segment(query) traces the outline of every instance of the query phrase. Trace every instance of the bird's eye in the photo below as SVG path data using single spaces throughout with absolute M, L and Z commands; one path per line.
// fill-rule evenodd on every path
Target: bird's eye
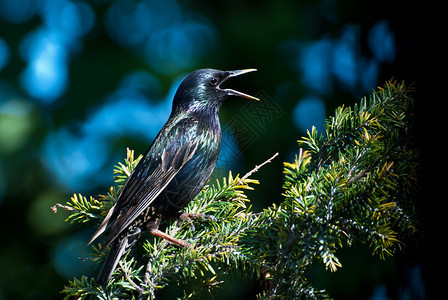
M 219 81 L 217 77 L 212 77 L 214 78 L 211 78 L 209 82 L 210 82 L 211 85 L 215 86 L 217 85 Z

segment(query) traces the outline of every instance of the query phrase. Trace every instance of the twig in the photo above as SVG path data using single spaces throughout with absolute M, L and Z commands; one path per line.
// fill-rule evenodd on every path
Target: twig
M 51 208 L 54 213 L 57 213 L 58 207 L 62 208 L 67 211 L 72 211 L 76 210 L 72 207 L 64 205 L 58 203 L 51 207 Z
M 269 163 L 272 162 L 273 159 L 278 156 L 279 153 L 277 152 L 270 158 L 261 164 L 260 165 L 256 165 L 253 169 L 244 175 L 238 183 L 239 184 L 243 183 L 243 182 L 253 174 L 259 170 L 260 168 Z

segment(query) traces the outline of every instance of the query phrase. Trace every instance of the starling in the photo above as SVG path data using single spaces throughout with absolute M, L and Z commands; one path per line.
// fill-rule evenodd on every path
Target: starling
M 226 79 L 257 70 L 249 69 L 233 71 L 223 71 L 211 69 L 199 69 L 186 76 L 180 85 L 173 99 L 172 111 L 169 118 L 127 180 L 122 189 L 115 204 L 109 211 L 104 220 L 90 240 L 89 244 L 110 227 L 103 249 L 110 245 L 110 250 L 97 278 L 97 282 L 102 285 L 107 284 L 122 255 L 133 246 L 140 236 L 142 231 L 147 230 L 152 234 L 165 239 L 171 243 L 181 247 L 188 246 L 186 242 L 172 237 L 158 229 L 162 220 L 179 216 L 181 211 L 200 191 L 208 180 L 217 162 L 221 140 L 221 131 L 218 113 L 223 102 L 230 96 L 238 96 L 255 100 L 260 100 L 252 96 L 230 89 L 219 87 Z

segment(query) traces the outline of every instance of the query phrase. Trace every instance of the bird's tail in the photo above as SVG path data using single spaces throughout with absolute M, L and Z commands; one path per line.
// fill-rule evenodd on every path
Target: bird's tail
M 113 242 L 110 248 L 110 250 L 102 267 L 98 275 L 96 280 L 98 284 L 103 285 L 107 285 L 108 282 L 111 276 L 118 264 L 122 256 L 128 247 L 128 238 L 126 237 L 123 239 L 119 239 Z
M 140 229 L 135 228 L 131 234 L 121 237 L 112 242 L 109 252 L 103 265 L 98 275 L 96 280 L 98 284 L 105 286 L 109 281 L 120 260 L 123 255 L 128 249 L 133 246 L 140 236 Z

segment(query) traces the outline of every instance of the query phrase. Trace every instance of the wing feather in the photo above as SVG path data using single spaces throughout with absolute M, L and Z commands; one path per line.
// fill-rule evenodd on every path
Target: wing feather
M 151 165 L 134 170 L 125 184 L 117 200 L 117 202 L 111 209 L 97 231 L 92 237 L 89 244 L 105 231 L 108 225 L 114 222 L 111 232 L 107 241 L 103 247 L 105 247 L 115 240 L 121 233 L 145 211 L 194 155 L 199 145 L 199 138 L 197 137 L 184 143 L 180 147 L 174 143 L 179 141 L 179 139 L 175 139 L 162 150 L 162 154 L 158 157 L 143 157 L 152 161 L 146 163 Z M 121 212 L 120 209 L 128 207 L 127 211 Z M 154 161 L 156 161 L 156 165 L 154 169 Z M 177 135 L 182 134 L 178 132 Z M 119 214 L 114 218 L 113 216 Z
M 166 164 L 162 162 L 152 175 L 147 178 L 141 188 L 144 192 L 138 194 L 141 194 L 143 199 L 138 199 L 137 205 L 132 207 L 127 213 L 119 217 L 112 230 L 112 235 L 109 242 L 110 243 L 141 214 L 142 214 L 166 187 L 182 168 L 193 156 L 198 146 L 198 138 L 195 139 L 186 144 L 168 157 L 164 158 L 171 162 L 171 163 L 165 172 L 162 167 Z M 149 193 L 145 193 L 145 191 L 149 191 Z

